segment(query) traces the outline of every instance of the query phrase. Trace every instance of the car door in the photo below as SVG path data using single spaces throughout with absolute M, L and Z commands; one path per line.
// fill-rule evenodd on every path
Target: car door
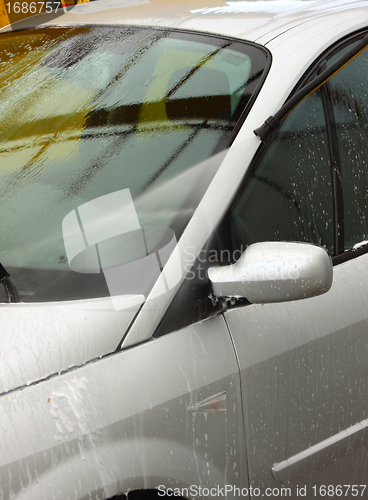
M 324 295 L 288 303 L 236 306 L 225 313 L 240 364 L 250 486 L 255 498 L 260 495 L 315 498 L 336 497 L 367 497 L 368 451 L 367 389 L 368 385 L 368 254 L 368 147 L 367 143 L 368 105 L 366 86 L 368 71 L 368 50 L 347 65 L 320 89 L 309 95 L 285 118 L 279 131 L 254 162 L 222 228 L 228 248 L 234 253 L 257 241 L 303 241 L 324 246 L 333 259 L 334 273 L 332 289 Z M 327 65 L 338 57 L 358 38 L 352 38 L 333 48 L 327 56 Z

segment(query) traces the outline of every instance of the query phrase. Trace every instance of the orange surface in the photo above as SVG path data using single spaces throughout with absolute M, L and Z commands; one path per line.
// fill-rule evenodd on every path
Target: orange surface
M 46 0 L 44 0 L 43 8 L 38 1 L 42 0 L 0 0 L 0 28 L 34 15 L 39 14 L 41 8 L 41 12 L 45 12 L 46 6 Z M 14 5 L 17 3 L 21 6 L 26 3 L 29 7 L 31 3 L 36 4 L 36 8 L 37 12 L 33 15 L 28 8 L 28 12 L 24 12 L 14 13 Z M 61 7 L 64 7 L 72 5 L 87 2 L 90 0 L 57 0 L 61 2 Z
M 9 17 L 7 13 L 5 4 L 4 0 L 0 0 L 0 28 L 10 24 L 10 22 Z

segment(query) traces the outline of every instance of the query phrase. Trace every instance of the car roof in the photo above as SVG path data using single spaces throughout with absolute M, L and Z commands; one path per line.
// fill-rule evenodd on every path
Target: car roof
M 350 24 L 346 17 L 348 12 L 354 18 L 367 17 L 367 0 L 191 0 L 178 0 L 174 3 L 170 0 L 99 0 L 95 2 L 80 4 L 62 12 L 35 16 L 13 24 L 13 29 L 21 29 L 27 27 L 43 25 L 55 25 L 60 26 L 102 24 L 113 25 L 125 24 L 172 28 L 199 31 L 234 37 L 265 44 L 282 34 L 305 23 L 323 22 L 325 26 L 337 25 L 344 21 Z M 8 27 L 1 31 L 10 31 Z

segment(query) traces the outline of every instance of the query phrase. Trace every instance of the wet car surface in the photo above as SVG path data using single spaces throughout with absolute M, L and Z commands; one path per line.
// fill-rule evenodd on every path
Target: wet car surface
M 184 2 L 174 7 L 165 1 L 119 2 L 101 0 L 60 13 L 37 16 L 0 30 L 1 64 L 0 204 L 2 216 L 0 248 L 1 333 L 0 402 L 2 441 L 0 448 L 0 497 L 6 499 L 107 499 L 133 491 L 137 498 L 181 497 L 194 498 L 323 497 L 367 497 L 367 328 L 368 174 L 367 155 L 368 99 L 365 91 L 368 66 L 368 9 L 365 1 L 314 0 L 275 2 Z

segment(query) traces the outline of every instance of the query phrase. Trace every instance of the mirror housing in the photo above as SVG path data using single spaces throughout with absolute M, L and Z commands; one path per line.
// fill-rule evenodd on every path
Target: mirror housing
M 297 300 L 322 294 L 328 291 L 332 285 L 333 273 L 332 261 L 324 248 L 306 243 L 284 242 L 264 242 L 253 244 L 246 248 L 238 261 L 234 264 L 221 267 L 212 267 L 208 269 L 208 276 L 211 282 L 214 295 L 218 297 L 228 297 L 245 298 L 252 303 L 270 303 Z

